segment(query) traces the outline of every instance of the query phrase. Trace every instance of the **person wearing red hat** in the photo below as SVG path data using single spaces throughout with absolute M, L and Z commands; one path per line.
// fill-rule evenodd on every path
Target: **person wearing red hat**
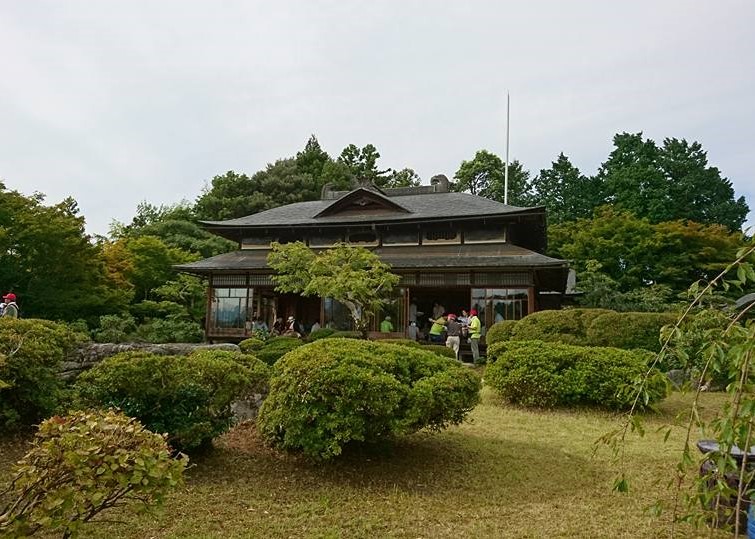
M 479 342 L 481 335 L 481 322 L 476 314 L 478 314 L 476 309 L 471 309 L 468 323 L 470 338 L 470 343 L 474 362 L 477 363 L 479 358 Z
M 16 304 L 16 297 L 14 293 L 9 293 L 3 296 L 4 304 L 4 308 L 2 313 L 2 317 L 13 318 L 18 318 L 18 308 Z

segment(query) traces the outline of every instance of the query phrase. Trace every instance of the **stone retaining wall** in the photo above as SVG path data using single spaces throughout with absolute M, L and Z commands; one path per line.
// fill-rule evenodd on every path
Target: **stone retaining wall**
M 122 343 L 118 344 L 108 343 L 91 343 L 83 346 L 72 352 L 61 365 L 60 377 L 66 380 L 75 379 L 79 374 L 105 359 L 122 352 L 141 351 L 159 355 L 187 355 L 197 349 L 208 349 L 234 351 L 241 351 L 237 345 L 228 343 L 220 344 L 204 344 L 182 343 L 161 344 L 141 343 Z

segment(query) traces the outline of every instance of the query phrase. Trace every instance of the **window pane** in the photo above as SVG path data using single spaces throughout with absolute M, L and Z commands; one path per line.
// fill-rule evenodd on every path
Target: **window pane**
M 354 328 L 353 320 L 349 310 L 344 305 L 337 301 L 330 298 L 325 298 L 323 301 L 324 315 L 324 327 L 340 330 L 353 330 Z
M 419 243 L 418 234 L 417 232 L 409 232 L 407 233 L 385 233 L 382 237 L 382 241 L 383 245 L 416 245 Z
M 466 230 L 464 233 L 464 239 L 465 243 L 475 243 L 498 242 L 504 242 L 506 238 L 505 233 L 505 229 L 501 228 L 497 229 L 493 228 L 494 229 L 482 229 Z
M 252 289 L 240 288 L 214 288 L 210 314 L 211 318 L 211 327 L 218 328 L 225 328 L 244 329 L 247 317 L 247 295 L 252 293 Z
M 489 297 L 493 311 L 493 318 L 490 322 L 494 323 L 505 320 L 519 320 L 528 314 L 529 298 L 529 289 L 492 289 Z

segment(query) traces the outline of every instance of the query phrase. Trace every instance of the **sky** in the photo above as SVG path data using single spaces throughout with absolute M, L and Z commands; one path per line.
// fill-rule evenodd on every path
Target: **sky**
M 129 222 L 139 201 L 163 204 L 195 199 L 214 176 L 229 170 L 251 174 L 279 158 L 295 155 L 313 133 L 332 156 L 349 144 L 374 144 L 381 154 L 381 167 L 413 167 L 425 182 L 440 172 L 452 177 L 462 160 L 471 159 L 479 148 L 505 155 L 506 91 L 511 94 L 510 155 L 534 173 L 549 166 L 562 151 L 585 173 L 593 174 L 610 153 L 615 132 L 641 132 L 660 143 L 666 136 L 701 141 L 711 161 L 755 209 L 755 31 L 755 3 L 750 0 L 558 1 L 265 1 L 34 1 L 0 0 L 0 177 L 9 189 L 45 193 L 50 204 L 72 195 L 77 200 L 91 233 L 105 234 L 112 219 Z

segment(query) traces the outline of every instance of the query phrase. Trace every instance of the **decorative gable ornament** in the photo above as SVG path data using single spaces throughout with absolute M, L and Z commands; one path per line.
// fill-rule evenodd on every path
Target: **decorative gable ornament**
M 351 191 L 333 202 L 313 217 L 316 219 L 331 216 L 356 210 L 359 211 L 384 211 L 398 213 L 413 213 L 400 204 L 392 200 L 376 187 L 370 188 L 362 186 Z

